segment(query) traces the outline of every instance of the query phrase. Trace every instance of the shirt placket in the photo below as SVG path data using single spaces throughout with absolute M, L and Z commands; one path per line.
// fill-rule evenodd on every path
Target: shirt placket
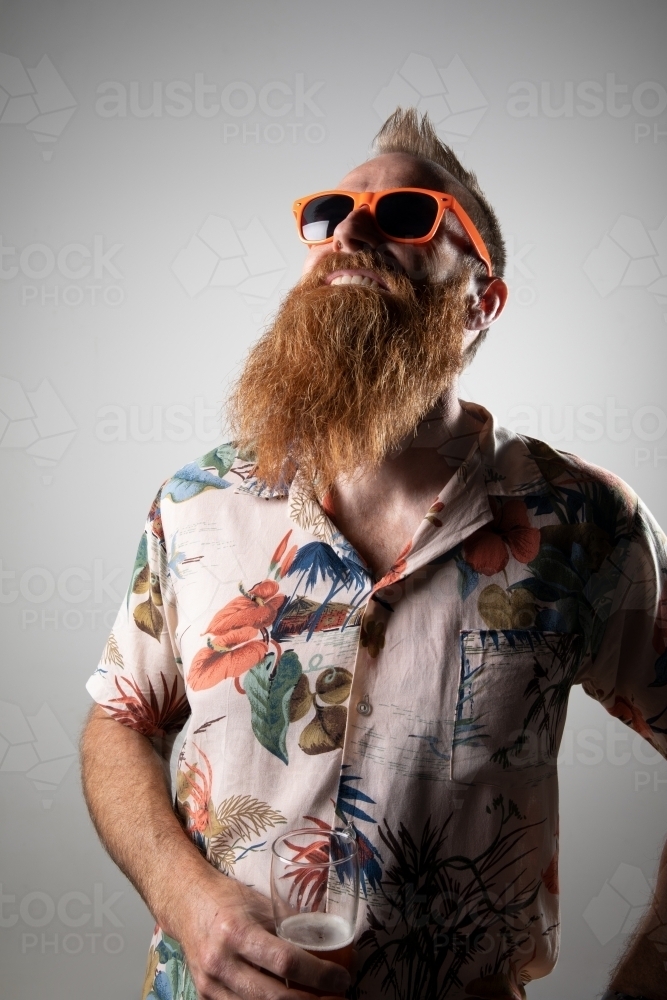
M 358 776 L 363 786 L 366 769 L 380 765 L 383 734 L 376 724 L 374 692 L 384 670 L 392 669 L 391 651 L 387 649 L 387 637 L 395 646 L 394 628 L 400 628 L 400 602 L 410 584 L 410 578 L 427 564 L 449 552 L 481 526 L 493 520 L 484 481 L 483 464 L 479 448 L 476 444 L 454 478 L 446 486 L 437 499 L 443 504 L 441 525 L 423 520 L 414 537 L 411 549 L 400 572 L 390 572 L 375 586 L 366 601 L 362 615 L 354 663 L 348 666 L 353 674 L 339 778 L 346 772 Z M 332 825 L 341 823 L 341 815 L 332 807 Z

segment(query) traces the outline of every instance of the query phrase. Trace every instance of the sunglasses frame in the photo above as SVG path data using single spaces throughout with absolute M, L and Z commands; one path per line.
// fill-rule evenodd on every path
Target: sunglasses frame
M 316 198 L 334 195 L 345 195 L 353 198 L 353 211 L 365 206 L 369 209 L 378 229 L 389 241 L 400 244 L 421 245 L 430 241 L 435 235 L 446 211 L 451 210 L 462 226 L 470 240 L 476 253 L 486 267 L 490 278 L 494 274 L 489 253 L 481 235 L 468 214 L 453 196 L 439 191 L 409 187 L 403 187 L 373 191 L 357 192 L 340 189 L 322 191 L 294 200 L 293 211 L 296 221 L 298 234 L 301 241 L 310 246 L 323 245 L 333 241 L 333 235 L 321 240 L 307 240 L 302 233 L 302 223 L 303 213 L 307 205 Z M 381 197 L 395 193 L 415 193 L 428 195 L 434 198 L 438 206 L 435 220 L 428 234 L 417 238 L 401 238 L 392 236 L 381 229 L 377 221 L 376 206 Z

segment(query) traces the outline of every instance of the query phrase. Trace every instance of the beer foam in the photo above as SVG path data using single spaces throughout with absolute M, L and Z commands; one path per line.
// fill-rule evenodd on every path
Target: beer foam
M 280 937 L 298 946 L 311 951 L 331 951 L 344 947 L 352 942 L 354 935 L 354 930 L 346 919 L 336 914 L 321 912 L 295 914 L 283 920 L 278 931 Z

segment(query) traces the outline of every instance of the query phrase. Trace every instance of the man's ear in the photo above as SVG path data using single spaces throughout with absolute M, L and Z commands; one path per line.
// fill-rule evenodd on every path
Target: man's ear
M 471 301 L 468 307 L 468 314 L 465 327 L 470 331 L 487 329 L 501 314 L 507 301 L 508 289 L 504 281 L 498 277 L 475 279 L 476 288 L 471 290 Z

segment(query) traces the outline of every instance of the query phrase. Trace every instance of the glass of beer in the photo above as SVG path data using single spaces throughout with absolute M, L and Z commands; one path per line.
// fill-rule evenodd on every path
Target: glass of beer
M 315 826 L 289 832 L 278 838 L 272 846 L 271 873 L 271 892 L 277 935 L 318 957 L 339 964 L 350 970 L 359 899 L 359 862 L 356 837 L 353 828 L 331 830 Z M 309 987 L 293 984 L 300 989 L 318 996 L 326 995 Z

